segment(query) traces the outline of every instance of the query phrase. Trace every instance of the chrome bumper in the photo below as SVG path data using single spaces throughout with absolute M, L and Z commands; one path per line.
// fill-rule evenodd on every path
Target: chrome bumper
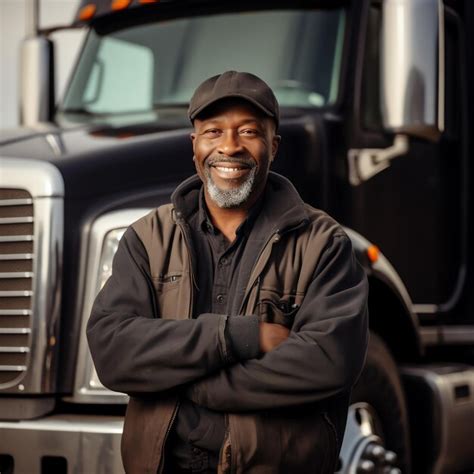
M 10 422 L 0 422 L 0 455 L 12 456 L 14 465 L 14 474 L 47 474 L 45 470 L 49 459 L 59 458 L 63 465 L 67 465 L 67 469 L 63 472 L 82 474 L 108 473 L 113 474 L 124 473 L 120 453 L 120 443 L 123 427 L 123 417 L 101 416 L 56 415 L 37 420 Z

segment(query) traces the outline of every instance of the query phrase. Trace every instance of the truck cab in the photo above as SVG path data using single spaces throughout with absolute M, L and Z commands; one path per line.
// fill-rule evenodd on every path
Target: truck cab
M 468 245 L 472 235 L 471 167 L 473 110 L 473 58 L 468 49 L 474 42 L 474 5 L 467 0 L 242 1 L 237 3 L 206 0 L 83 0 L 71 27 L 87 29 L 87 35 L 64 97 L 54 105 L 54 45 L 48 37 L 52 29 L 24 42 L 23 128 L 0 133 L 0 471 L 18 473 L 121 472 L 120 439 L 127 396 L 107 390 L 98 379 L 86 344 L 85 328 L 95 296 L 110 275 L 113 256 L 125 228 L 151 209 L 167 202 L 176 185 L 194 172 L 187 107 L 194 88 L 208 77 L 229 70 L 249 71 L 261 77 L 273 88 L 281 107 L 281 147 L 272 169 L 290 178 L 306 202 L 329 213 L 343 224 L 368 275 L 371 340 L 365 369 L 353 391 L 338 473 L 472 473 L 474 458 L 471 442 L 474 424 L 474 295 L 472 290 L 474 264 Z

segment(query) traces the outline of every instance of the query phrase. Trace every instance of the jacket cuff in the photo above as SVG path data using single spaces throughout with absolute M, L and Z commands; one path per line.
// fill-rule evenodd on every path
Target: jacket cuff
M 260 354 L 259 333 L 259 322 L 257 316 L 249 315 L 244 316 L 236 316 L 228 317 L 224 333 L 227 345 L 230 349 L 234 361 L 245 360 L 256 358 Z

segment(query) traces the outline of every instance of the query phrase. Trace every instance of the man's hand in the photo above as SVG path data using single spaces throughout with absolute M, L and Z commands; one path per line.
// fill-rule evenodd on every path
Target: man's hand
M 260 333 L 259 340 L 260 346 L 260 350 L 262 353 L 266 353 L 272 350 L 288 338 L 290 331 L 284 325 L 262 322 L 260 322 L 259 325 Z

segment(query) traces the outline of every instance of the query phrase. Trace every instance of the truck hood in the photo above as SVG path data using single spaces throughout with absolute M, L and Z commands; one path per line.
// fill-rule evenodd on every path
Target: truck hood
M 174 127 L 155 123 L 150 125 L 117 127 L 92 125 L 77 125 L 69 129 L 46 125 L 35 128 L 23 128 L 2 131 L 0 137 L 0 157 L 23 158 L 48 161 L 55 165 L 62 174 L 65 182 L 66 198 L 88 198 L 115 193 L 123 193 L 135 189 L 142 189 L 165 183 L 176 183 L 193 173 L 192 150 L 190 137 L 191 129 L 185 121 Z

